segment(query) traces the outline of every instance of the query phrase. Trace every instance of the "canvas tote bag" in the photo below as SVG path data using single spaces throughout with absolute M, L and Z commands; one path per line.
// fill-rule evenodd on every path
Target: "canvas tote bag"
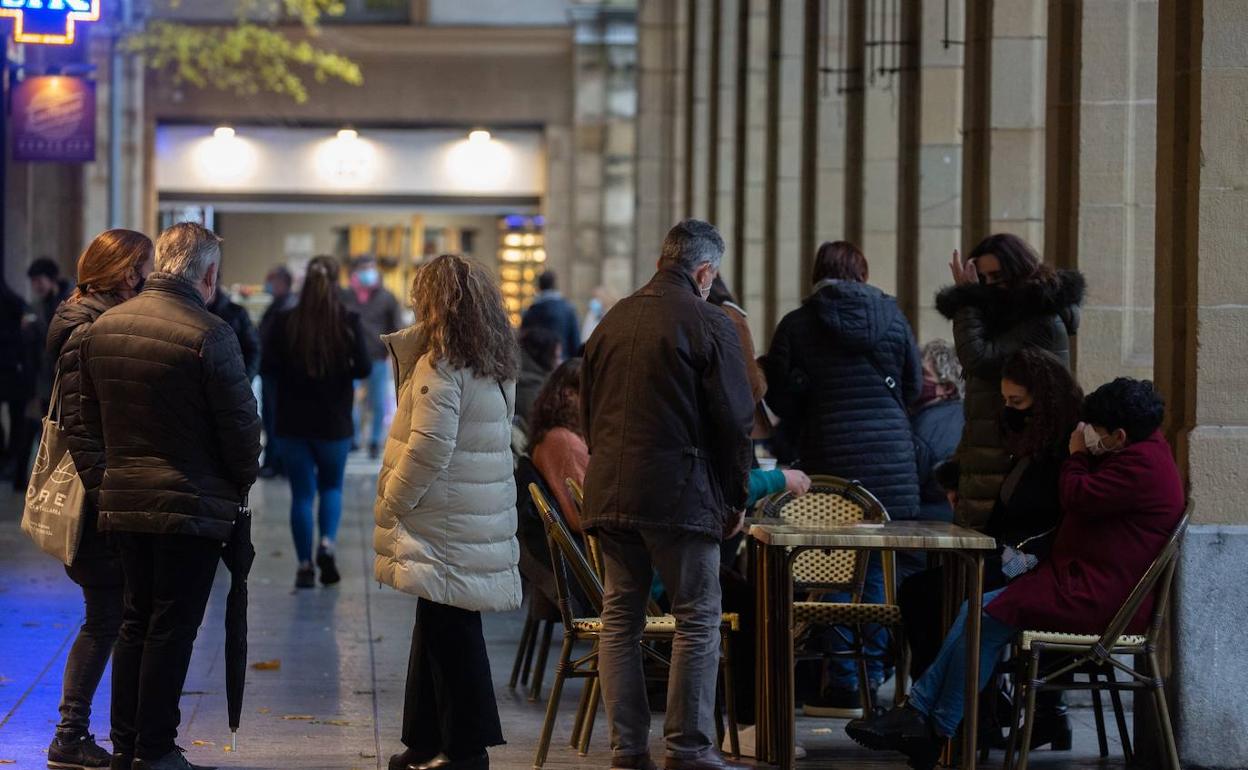
M 59 372 L 53 388 L 48 414 L 44 419 L 42 435 L 27 491 L 21 528 L 42 550 L 68 566 L 72 564 L 80 544 L 85 502 L 85 489 L 69 452 L 67 437 L 61 426 Z

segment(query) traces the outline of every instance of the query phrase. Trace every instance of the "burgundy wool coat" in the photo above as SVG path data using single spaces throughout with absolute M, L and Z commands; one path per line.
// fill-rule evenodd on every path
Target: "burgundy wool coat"
M 1030 572 L 1015 579 L 985 610 L 990 616 L 1014 628 L 1097 635 L 1103 631 L 1165 545 L 1182 516 L 1186 500 L 1183 485 L 1167 441 L 1159 430 L 1147 439 L 1128 445 L 1124 450 L 1097 458 L 1084 453 L 1073 454 L 1063 463 L 1058 488 L 1063 515 L 1050 557 Z M 1146 629 L 1153 603 L 1150 595 L 1126 632 L 1141 633 Z

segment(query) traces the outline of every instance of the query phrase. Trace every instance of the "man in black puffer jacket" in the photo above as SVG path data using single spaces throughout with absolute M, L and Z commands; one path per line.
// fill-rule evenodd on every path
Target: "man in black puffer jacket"
M 823 243 L 817 254 L 813 273 L 814 291 L 798 309 L 786 315 L 777 328 L 764 365 L 768 384 L 766 403 L 796 435 L 800 467 L 810 474 L 828 474 L 858 481 L 881 501 L 892 519 L 913 519 L 919 515 L 920 493 L 908 406 L 920 396 L 922 381 L 921 359 L 909 324 L 893 298 L 867 283 L 868 265 L 860 250 L 846 242 Z M 809 716 L 853 717 L 861 713 L 860 682 L 852 661 L 835 660 L 829 671 L 829 690 L 804 708 Z M 863 601 L 883 602 L 883 574 L 878 556 L 871 559 Z M 868 663 L 869 687 L 874 690 L 887 676 L 881 659 Z M 883 632 L 873 635 L 866 649 L 877 656 L 885 654 Z M 828 636 L 831 650 L 845 650 L 836 634 Z
M 125 580 L 125 607 L 120 636 L 115 649 L 112 700 L 112 738 L 115 752 L 135 757 L 134 770 L 185 770 L 191 766 L 174 746 L 179 720 L 178 702 L 221 552 L 258 469 L 261 422 L 235 334 L 228 324 L 208 311 L 205 303 L 215 295 L 221 239 L 198 224 L 180 223 L 163 232 L 157 243 L 156 268 L 139 296 L 108 311 L 95 321 L 82 344 L 80 378 L 81 429 L 103 441 L 104 473 L 98 489 L 99 529 L 116 534 Z

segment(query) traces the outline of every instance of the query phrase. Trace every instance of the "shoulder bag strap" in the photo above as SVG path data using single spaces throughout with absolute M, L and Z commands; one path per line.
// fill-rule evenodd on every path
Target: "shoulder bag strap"
M 904 412 L 908 410 L 900 387 L 895 377 L 887 373 L 876 356 L 876 351 L 873 349 L 866 352 L 868 361 L 881 377 L 883 382 Z

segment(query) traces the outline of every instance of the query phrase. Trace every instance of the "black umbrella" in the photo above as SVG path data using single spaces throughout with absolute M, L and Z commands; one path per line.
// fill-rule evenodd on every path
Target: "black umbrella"
M 251 536 L 251 510 L 244 502 L 223 553 L 223 559 L 231 574 L 231 584 L 227 600 L 225 623 L 225 638 L 226 690 L 229 725 L 232 733 L 232 751 L 237 749 L 237 733 L 240 722 L 247 664 L 247 619 L 248 597 L 247 578 L 256 555 Z

